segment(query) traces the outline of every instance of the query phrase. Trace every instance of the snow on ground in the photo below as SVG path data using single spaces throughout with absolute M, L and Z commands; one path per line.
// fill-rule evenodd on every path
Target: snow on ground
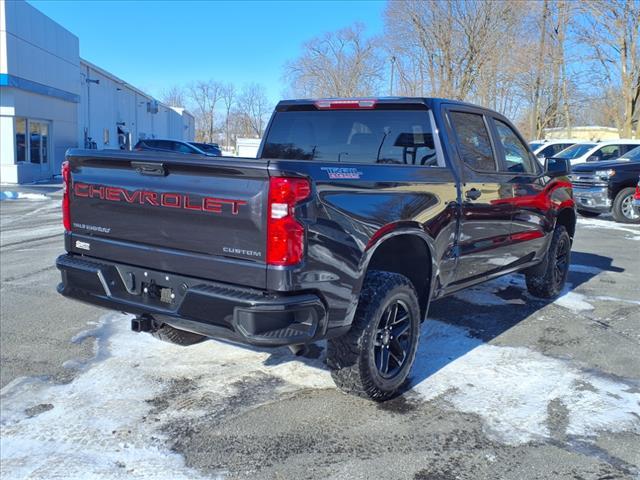
M 508 275 L 496 279 L 488 283 L 482 284 L 462 290 L 454 294 L 454 297 L 460 300 L 477 305 L 488 306 L 497 306 L 509 304 L 524 304 L 523 300 L 519 298 L 508 300 L 503 299 L 498 294 L 511 286 L 520 289 L 526 289 L 523 276 L 519 275 Z
M 472 337 L 462 328 L 432 320 L 422 338 L 423 352 L 413 374 L 419 378 L 426 378 L 413 388 L 427 399 L 442 395 L 458 410 L 479 415 L 484 421 L 490 436 L 499 441 L 515 445 L 550 437 L 547 420 L 550 401 L 560 401 L 568 410 L 567 435 L 593 436 L 602 431 L 617 431 L 628 430 L 640 433 L 640 395 L 636 386 L 615 381 L 581 370 L 567 361 L 550 358 L 530 349 L 489 345 Z M 444 359 L 458 357 L 447 364 Z
M 4 191 L 0 191 L 0 200 L 30 200 L 37 201 L 48 200 L 49 198 L 47 195 L 35 193 L 24 192 Z
M 626 224 L 615 222 L 609 214 L 600 218 L 587 218 L 579 216 L 578 217 L 577 221 L 580 228 L 604 229 L 611 230 L 615 230 L 627 233 L 626 238 L 638 241 L 640 240 L 640 225 L 636 224 Z M 607 217 L 611 218 L 610 221 Z
M 553 303 L 562 307 L 566 308 L 575 312 L 594 309 L 593 305 L 586 301 L 586 296 L 571 290 L 571 284 L 566 284 L 566 285 L 562 293 Z
M 191 418 L 224 406 L 243 382 L 267 378 L 277 379 L 276 395 L 268 401 L 301 389 L 335 388 L 321 358 L 316 360 L 293 357 L 286 348 L 270 352 L 212 340 L 186 348 L 163 343 L 145 334 L 135 334 L 129 330 L 129 316 L 111 313 L 73 341 L 95 338 L 96 358 L 85 364 L 69 365 L 82 371 L 70 384 L 54 385 L 43 379 L 18 379 L 1 390 L 0 447 L 3 478 L 48 479 L 58 477 L 82 479 L 121 478 L 198 478 L 198 474 L 185 466 L 182 458 L 170 450 L 161 427 L 172 421 Z M 584 370 L 568 361 L 548 357 L 531 349 L 491 345 L 471 336 L 465 328 L 430 319 L 423 329 L 420 349 L 412 377 L 414 394 L 410 401 L 428 401 L 439 395 L 455 409 L 479 415 L 485 423 L 488 436 L 507 444 L 519 444 L 551 437 L 547 424 L 550 402 L 562 403 L 568 411 L 567 434 L 582 437 L 595 436 L 601 431 L 640 431 L 640 388 Z M 494 293 L 509 286 L 522 286 L 520 278 L 511 275 L 474 289 L 473 300 L 508 303 Z M 153 400 L 186 378 L 197 388 L 180 390 L 167 409 L 154 412 Z M 572 291 L 555 304 L 568 309 L 584 301 L 583 297 L 569 301 Z M 212 400 L 202 404 L 198 399 Z

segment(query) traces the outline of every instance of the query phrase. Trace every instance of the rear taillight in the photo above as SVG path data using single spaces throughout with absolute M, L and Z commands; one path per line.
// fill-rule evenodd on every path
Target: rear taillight
M 294 213 L 295 206 L 310 196 L 311 187 L 307 179 L 283 177 L 271 177 L 269 185 L 268 216 L 267 223 L 267 264 L 281 266 L 293 265 L 299 263 L 302 259 L 304 254 L 305 232 L 304 226 L 295 218 Z
M 62 213 L 63 220 L 63 224 L 66 231 L 71 231 L 70 208 L 70 167 L 68 161 L 63 161 L 61 168 L 61 173 L 63 181 Z

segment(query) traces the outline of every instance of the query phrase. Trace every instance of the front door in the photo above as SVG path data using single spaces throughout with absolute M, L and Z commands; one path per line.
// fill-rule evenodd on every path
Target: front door
M 513 208 L 513 213 L 510 236 L 509 255 L 513 262 L 526 263 L 539 256 L 545 246 L 545 242 L 553 226 L 550 215 L 552 193 L 548 190 L 551 185 L 546 185 L 541 176 L 542 168 L 515 129 L 503 118 L 493 117 L 490 122 L 494 136 L 498 154 L 498 168 L 504 181 L 512 185 L 513 198 L 510 202 Z M 562 201 L 562 197 L 555 200 Z

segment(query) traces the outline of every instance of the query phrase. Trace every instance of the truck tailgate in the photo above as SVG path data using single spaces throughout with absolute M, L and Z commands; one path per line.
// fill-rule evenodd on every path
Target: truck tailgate
M 251 159 L 196 157 L 168 154 L 90 152 L 84 151 L 70 151 L 67 156 L 71 168 L 70 214 L 72 231 L 67 237 L 67 247 L 72 252 L 211 280 L 226 281 L 230 278 L 245 285 L 263 288 L 266 282 L 265 248 L 266 240 L 266 209 L 269 184 L 267 162 Z

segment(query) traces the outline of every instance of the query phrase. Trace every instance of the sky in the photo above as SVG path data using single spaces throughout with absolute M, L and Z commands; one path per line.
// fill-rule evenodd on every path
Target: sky
M 128 83 L 158 98 L 164 89 L 174 85 L 184 85 L 197 80 L 215 80 L 234 83 L 239 87 L 248 82 L 258 82 L 266 87 L 269 99 L 274 103 L 285 94 L 282 76 L 284 63 L 300 55 L 302 44 L 313 37 L 360 22 L 365 23 L 367 36 L 382 33 L 385 2 L 376 0 L 344 1 L 212 1 L 145 1 L 29 0 L 30 4 L 79 37 L 80 56 L 117 76 Z

